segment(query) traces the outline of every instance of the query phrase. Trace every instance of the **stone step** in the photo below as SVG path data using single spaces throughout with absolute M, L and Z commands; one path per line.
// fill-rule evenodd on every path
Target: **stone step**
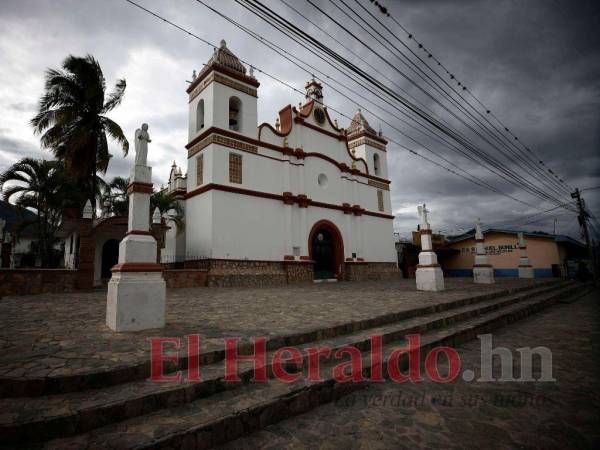
M 40 439 L 77 434 L 114 422 L 146 414 L 159 409 L 180 405 L 238 386 L 224 381 L 224 363 L 220 361 L 213 364 L 201 365 L 201 380 L 196 382 L 174 382 L 158 383 L 144 380 L 121 384 L 101 389 L 40 397 L 0 399 L 0 410 L 4 411 L 0 418 L 0 438 L 7 442 L 17 442 L 32 437 Z M 497 299 L 485 300 L 450 309 L 419 316 L 382 326 L 343 335 L 328 339 L 320 339 L 298 346 L 302 350 L 307 347 L 328 346 L 334 350 L 350 345 L 366 351 L 370 348 L 370 335 L 380 335 L 385 343 L 398 340 L 409 334 L 421 333 L 494 311 L 556 290 L 557 286 L 544 286 Z M 247 383 L 254 372 L 251 363 L 240 363 L 239 374 L 243 383 Z M 563 289 L 571 289 L 572 282 L 559 285 Z M 271 367 L 267 365 L 267 372 L 271 377 Z M 266 360 L 272 361 L 273 350 Z
M 369 381 L 357 383 L 339 383 L 329 375 L 322 380 L 310 382 L 304 378 L 291 383 L 283 383 L 275 380 L 262 384 L 246 384 L 234 390 L 225 391 L 178 407 L 168 408 L 143 416 L 110 425 L 70 438 L 53 440 L 38 446 L 49 449 L 87 448 L 100 449 L 172 449 L 176 448 L 195 449 L 206 449 L 260 429 L 289 417 L 306 412 L 320 405 L 331 401 L 367 385 Z M 421 338 L 421 355 L 437 346 L 456 346 L 477 336 L 530 315 L 567 297 L 582 296 L 594 288 L 590 284 L 566 287 L 463 321 L 425 333 Z M 384 362 L 393 350 L 406 343 L 402 340 L 384 346 Z M 363 375 L 368 377 L 372 371 L 369 354 L 362 358 Z M 324 365 L 322 373 L 330 375 L 332 365 Z M 402 367 L 407 368 L 404 359 Z
M 400 311 L 362 320 L 337 324 L 324 329 L 316 329 L 288 335 L 276 335 L 268 337 L 267 348 L 273 350 L 285 346 L 295 346 L 323 339 L 330 338 L 395 322 L 422 315 L 446 310 L 521 292 L 535 292 L 540 289 L 555 288 L 570 282 L 554 280 L 541 283 L 472 296 L 432 305 Z M 28 397 L 57 394 L 92 389 L 96 389 L 148 378 L 150 374 L 150 361 L 144 361 L 139 363 L 114 368 L 104 371 L 81 372 L 74 375 L 37 378 L 12 378 L 0 377 L 0 397 Z M 208 351 L 202 352 L 200 356 L 200 364 L 204 366 L 222 361 L 224 357 L 224 348 L 218 348 Z M 170 362 L 165 363 L 165 372 L 187 369 L 187 354 L 181 353 L 177 364 Z M 246 340 L 241 339 L 238 352 L 246 355 L 251 349 L 251 344 Z

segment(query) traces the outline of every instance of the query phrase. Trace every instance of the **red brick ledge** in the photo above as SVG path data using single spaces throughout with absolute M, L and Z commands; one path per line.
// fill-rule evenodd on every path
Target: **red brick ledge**
M 420 264 L 416 266 L 418 270 L 418 268 L 432 268 L 441 267 L 440 264 L 436 264 L 420 265 Z
M 154 263 L 124 263 L 115 265 L 111 270 L 113 272 L 161 272 L 164 270 L 162 265 Z
M 152 232 L 148 231 L 136 230 L 131 230 L 126 233 L 126 237 L 128 235 L 146 235 L 153 236 Z
M 494 267 L 490 264 L 477 264 L 473 265 L 473 268 L 489 268 L 487 267 L 491 268 Z
M 152 194 L 153 188 L 153 183 L 133 182 L 128 185 L 127 192 L 127 194 L 134 193 L 132 192 L 145 193 Z

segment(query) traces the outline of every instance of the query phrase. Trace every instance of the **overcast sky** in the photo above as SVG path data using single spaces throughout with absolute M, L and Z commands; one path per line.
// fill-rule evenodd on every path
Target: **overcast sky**
M 600 186 L 600 32 L 600 3 L 596 1 L 543 0 L 515 1 L 428 0 L 387 2 L 393 16 L 421 42 L 500 119 L 572 187 Z M 41 149 L 29 123 L 43 89 L 44 72 L 48 67 L 59 68 L 65 56 L 92 54 L 98 59 L 110 86 L 119 78 L 127 79 L 126 99 L 110 116 L 121 125 L 130 141 L 141 122 L 149 122 L 152 141 L 149 158 L 157 184 L 165 183 L 173 159 L 185 169 L 188 113 L 186 88 L 193 69 L 200 70 L 211 55 L 213 49 L 121 0 L 30 1 L 26 0 L 2 0 L 0 8 L 0 171 L 24 156 L 51 158 L 50 152 Z M 482 188 L 445 171 L 390 143 L 388 151 L 395 229 L 405 236 L 417 223 L 416 205 L 425 201 L 431 211 L 430 220 L 434 229 L 458 232 L 480 217 L 484 224 L 502 224 L 514 228 L 552 230 L 556 218 L 556 232 L 579 237 L 575 216 L 560 208 L 543 216 L 548 219 L 527 225 L 527 217 L 540 211 Z M 374 76 L 388 84 L 383 75 L 463 133 L 467 131 L 453 117 L 390 66 L 398 68 L 425 89 L 424 81 L 364 32 L 329 1 L 316 2 L 387 59 L 389 66 L 303 0 L 286 0 L 313 21 L 360 56 L 360 60 L 280 2 L 274 0 L 265 3 L 367 71 L 366 60 L 384 74 Z M 193 0 L 138 0 L 141 4 L 215 44 L 224 38 L 229 48 L 240 57 L 302 90 L 309 75 L 236 29 Z M 324 86 L 324 103 L 351 116 L 361 104 L 453 163 L 511 195 L 545 211 L 555 206 L 504 182 L 484 168 L 420 134 L 360 98 L 349 100 Z M 329 66 L 229 0 L 205 1 L 343 82 L 345 87 L 362 92 L 368 98 L 382 104 Z M 259 87 L 258 122 L 274 122 L 277 112 L 288 103 L 297 104 L 303 97 L 257 72 Z M 114 144 L 108 176 L 127 175 L 134 154 L 125 158 Z M 384 135 L 427 156 L 433 156 L 389 126 L 382 123 Z M 600 189 L 583 193 L 592 212 L 600 218 Z M 413 51 L 423 54 L 396 25 L 379 15 Z M 373 127 L 377 129 L 382 121 L 364 112 Z M 365 17 L 354 0 L 342 0 Z M 347 127 L 349 120 L 334 113 L 330 114 Z M 504 157 L 489 146 L 483 148 L 499 159 Z M 367 0 L 360 0 L 373 13 L 377 12 Z M 502 159 L 513 173 L 519 170 Z

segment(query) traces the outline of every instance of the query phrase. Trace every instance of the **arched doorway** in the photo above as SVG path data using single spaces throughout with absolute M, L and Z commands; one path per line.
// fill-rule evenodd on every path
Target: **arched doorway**
M 308 244 L 310 256 L 314 263 L 314 279 L 331 279 L 335 278 L 341 281 L 343 273 L 343 242 L 341 234 L 336 226 L 331 222 L 323 220 L 316 223 L 313 227 L 309 235 L 309 240 Z
M 115 239 L 108 239 L 103 245 L 102 249 L 101 272 L 101 279 L 111 279 L 111 268 L 118 263 L 119 247 L 119 241 Z

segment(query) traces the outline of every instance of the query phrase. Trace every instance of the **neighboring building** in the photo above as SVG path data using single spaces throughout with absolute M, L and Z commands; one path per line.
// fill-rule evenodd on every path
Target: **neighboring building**
M 26 209 L 19 209 L 13 205 L 5 201 L 0 200 L 0 226 L 0 245 L 0 268 L 19 268 L 23 266 L 32 267 L 39 265 L 40 261 L 37 261 L 32 251 L 32 244 L 36 238 L 34 221 L 35 223 L 36 214 Z
M 90 221 L 91 229 L 85 228 L 83 232 L 89 232 L 91 242 L 85 251 L 93 263 L 93 285 L 98 286 L 108 281 L 111 276 L 111 268 L 117 264 L 119 243 L 126 236 L 128 216 L 115 216 L 113 217 L 104 217 Z M 70 214 L 69 210 L 65 215 L 56 236 L 63 239 L 64 245 L 64 265 L 66 269 L 79 269 L 82 226 L 84 221 L 80 218 Z
M 567 236 L 554 235 L 537 232 L 532 233 L 524 232 L 529 260 L 534 269 L 534 277 L 548 277 L 573 276 L 578 262 L 586 258 L 586 250 L 583 244 Z M 485 248 L 495 272 L 495 277 L 518 277 L 519 254 L 517 230 L 489 229 L 484 232 Z M 447 238 L 447 246 L 454 249 L 458 252 L 444 259 L 443 266 L 445 273 L 450 276 L 472 276 L 472 268 L 476 251 L 476 245 L 473 231 L 463 235 Z
M 306 84 L 306 101 L 297 107 L 289 105 L 280 110 L 275 126 L 265 123 L 257 127 L 257 104 L 259 83 L 223 42 L 189 87 L 189 142 L 187 146 L 187 176 L 176 165 L 171 172 L 168 190 L 177 196 L 185 210 L 185 229 L 177 230 L 172 226 L 166 237 L 163 261 L 182 261 L 190 268 L 196 258 L 208 259 L 209 278 L 228 278 L 233 285 L 243 277 L 252 278 L 259 284 L 262 275 L 291 282 L 323 278 L 348 279 L 363 279 L 399 276 L 394 242 L 386 147 L 387 141 L 371 127 L 359 110 L 347 129 L 339 127 L 323 106 L 322 86 L 313 80 Z

